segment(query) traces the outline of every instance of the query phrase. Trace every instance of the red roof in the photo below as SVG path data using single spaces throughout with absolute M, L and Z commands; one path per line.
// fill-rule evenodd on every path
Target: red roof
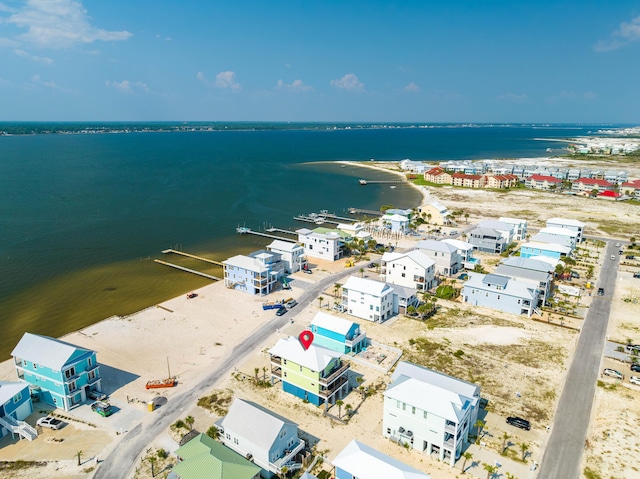
M 605 191 L 600 193 L 596 196 L 603 197 L 607 197 L 618 198 L 622 195 L 619 193 L 614 192 L 616 191 L 611 190 L 607 190 Z
M 613 186 L 613 184 L 605 180 L 596 179 L 590 178 L 580 178 L 574 181 L 577 183 L 580 183 L 588 185 L 609 186 Z
M 484 176 L 480 175 L 472 175 L 461 173 L 454 173 L 451 178 L 457 178 L 475 180 L 479 180 Z
M 636 179 L 628 182 L 622 183 L 622 187 L 640 188 L 640 179 Z
M 434 167 L 426 172 L 425 174 L 428 175 L 436 176 L 441 174 L 444 173 L 444 169 L 440 167 Z
M 518 178 L 516 175 L 510 174 L 506 174 L 508 175 L 493 175 L 493 178 L 495 178 L 500 181 L 515 180 L 519 179 Z
M 542 175 L 534 174 L 526 180 L 544 181 L 556 183 L 560 183 L 563 181 L 559 179 L 552 176 L 548 176 Z

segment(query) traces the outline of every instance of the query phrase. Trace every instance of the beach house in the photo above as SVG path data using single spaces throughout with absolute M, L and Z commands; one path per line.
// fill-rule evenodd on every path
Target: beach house
M 284 274 L 284 265 L 281 261 L 281 257 L 278 253 L 263 250 L 247 255 L 237 255 L 227 259 L 222 262 L 224 270 L 224 283 L 227 288 L 238 290 L 249 294 L 262 296 L 270 293 L 275 290 L 279 277 Z
M 274 253 L 279 254 L 284 265 L 284 271 L 287 273 L 294 273 L 302 270 L 306 263 L 306 259 L 304 255 L 304 248 L 299 244 L 292 242 L 280 240 L 275 240 L 267 246 L 267 250 Z
M 308 329 L 314 334 L 314 344 L 327 348 L 342 354 L 357 354 L 367 347 L 367 340 L 366 333 L 360 329 L 360 324 L 322 312 L 317 312 Z
M 628 181 L 621 184 L 620 191 L 624 193 L 627 197 L 628 196 L 636 198 L 640 198 L 640 179 L 635 179 L 637 180 Z
M 390 384 L 384 394 L 382 435 L 394 441 L 428 455 L 437 454 L 440 461 L 448 461 L 452 467 L 468 442 L 470 430 L 474 427 L 478 415 L 480 396 L 480 387 L 476 385 L 442 373 L 407 362 L 400 362 L 393 373 Z
M 485 274 L 469 273 L 469 279 L 464 283 L 462 296 L 464 301 L 474 306 L 485 306 L 494 309 L 514 314 L 531 316 L 539 302 L 539 289 L 530 283 L 512 279 L 506 276 L 495 274 Z
M 558 244 L 570 248 L 572 251 L 575 245 L 574 238 L 568 236 L 564 236 L 545 233 L 540 232 L 530 237 L 530 242 L 539 243 L 545 243 Z
M 556 188 L 563 183 L 560 179 L 547 175 L 533 174 L 525 179 L 525 187 L 528 188 L 542 190 L 551 190 Z
M 470 243 L 461 240 L 448 238 L 440 241 L 442 242 L 451 245 L 457 248 L 457 252 L 461 259 L 463 269 L 469 269 L 473 270 L 476 266 L 481 264 L 480 259 L 474 257 L 474 246 Z
M 499 264 L 494 273 L 524 283 L 528 283 L 538 291 L 539 303 L 535 306 L 544 305 L 549 298 L 552 290 L 553 274 L 553 269 L 549 264 L 528 258 L 516 257 L 509 258 L 509 260 Z
M 520 241 L 526 239 L 527 235 L 527 228 L 528 224 L 527 220 L 515 218 L 504 217 L 500 217 L 499 220 L 500 222 L 509 224 L 513 226 L 513 232 L 512 241 Z
M 524 258 L 529 258 L 537 256 L 546 256 L 555 259 L 560 259 L 561 257 L 570 256 L 572 249 L 570 246 L 566 246 L 556 243 L 544 243 L 531 241 L 521 245 L 520 250 L 520 256 Z
M 609 190 L 613 190 L 615 185 L 603 179 L 589 178 L 579 178 L 572 183 L 572 191 L 577 193 L 581 192 L 585 192 L 590 193 L 595 190 L 598 193 Z
M 243 457 L 248 459 L 261 468 L 260 475 L 265 479 L 270 479 L 275 476 L 282 474 L 283 470 L 290 472 L 298 470 L 302 467 L 305 442 L 298 437 L 298 425 L 255 403 L 236 398 L 231 405 L 227 414 L 216 422 L 220 439 L 223 444 Z
M 459 186 L 471 188 L 485 188 L 487 180 L 486 176 L 478 174 L 454 173 L 452 176 L 452 181 L 454 186 Z
M 388 210 L 382 217 L 380 220 L 382 227 L 387 230 L 393 232 L 397 232 L 405 234 L 409 231 L 410 218 L 409 216 Z
M 343 254 L 343 250 L 347 239 L 351 240 L 349 235 L 339 230 L 332 230 L 325 228 L 317 228 L 313 230 L 302 228 L 295 231 L 298 235 L 298 241 L 303 247 L 305 256 L 331 261 L 335 261 L 341 258 Z
M 455 274 L 462 268 L 462 260 L 457 247 L 441 241 L 431 240 L 423 240 L 416 243 L 416 248 L 423 252 L 435 262 L 435 274 L 439 275 L 450 276 Z
M 418 211 L 420 215 L 428 224 L 441 226 L 448 225 L 452 223 L 451 215 L 447 207 L 436 201 L 432 201 L 429 203 L 418 207 Z
M 435 267 L 435 262 L 422 250 L 416 249 L 405 253 L 385 252 L 381 259 L 380 265 L 381 277 L 388 283 L 407 287 L 422 291 L 431 289 L 434 285 Z
M 52 338 L 29 333 L 25 333 L 12 352 L 17 375 L 19 379 L 39 388 L 41 400 L 51 405 L 68 411 L 84 402 L 88 399 L 87 394 L 88 390 L 101 391 L 101 380 L 95 351 L 83 348 Z
M 182 446 L 177 449 L 175 453 L 179 462 L 173 467 L 167 476 L 168 479 L 260 479 L 261 468 L 247 459 L 205 434 L 201 433 Z
M 424 177 L 425 181 L 437 184 L 452 184 L 453 182 L 452 175 L 444 170 L 444 168 L 438 167 L 434 167 L 424 173 Z
M 332 463 L 335 468 L 335 479 L 430 479 L 431 476 L 405 464 L 400 461 L 380 452 L 375 449 L 356 440 L 352 440 L 335 458 Z
M 494 175 L 486 175 L 486 188 L 502 189 L 511 188 L 518 186 L 518 176 L 511 174 L 498 174 Z
M 492 228 L 484 227 L 477 227 L 468 233 L 468 241 L 477 251 L 492 253 L 500 253 L 504 251 L 508 243 L 501 232 Z
M 350 315 L 373 322 L 382 322 L 390 318 L 394 314 L 393 305 L 393 289 L 389 284 L 378 281 L 350 276 L 346 283 L 342 287 L 342 303 L 346 312 Z
M 350 370 L 350 364 L 340 359 L 340 353 L 322 346 L 312 344 L 305 350 L 297 338 L 289 337 L 280 339 L 269 351 L 271 371 L 271 383 L 281 382 L 284 391 L 318 406 L 325 403 L 325 410 L 338 399 L 342 399 L 349 391 L 348 374 Z
M 0 381 L 0 439 L 9 434 L 15 437 L 16 433 L 19 437 L 34 440 L 37 436 L 37 431 L 24 421 L 33 411 L 33 407 L 30 395 L 29 384 L 25 382 L 20 382 Z
M 582 242 L 583 238 L 585 223 L 577 220 L 562 218 L 551 218 L 546 221 L 546 227 L 551 227 L 564 228 L 576 232 L 577 234 L 576 240 L 578 244 Z
M 577 231 L 566 228 L 550 227 L 546 227 L 539 230 L 539 234 L 547 235 L 547 237 L 552 237 L 563 238 L 563 240 L 558 242 L 563 245 L 568 238 L 570 241 L 570 245 L 573 249 L 577 245 L 579 233 Z

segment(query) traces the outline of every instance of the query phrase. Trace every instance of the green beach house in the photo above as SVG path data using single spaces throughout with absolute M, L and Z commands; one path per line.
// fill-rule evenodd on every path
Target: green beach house
M 179 461 L 173 468 L 166 479 L 259 479 L 261 468 L 210 437 L 201 433 L 175 451 Z
M 281 381 L 283 390 L 317 406 L 325 403 L 325 408 L 346 396 L 349 391 L 348 375 L 350 370 L 350 364 L 340 359 L 340 353 L 319 345 L 312 344 L 305 350 L 297 338 L 290 337 L 286 339 L 280 339 L 269 352 L 271 360 L 271 382 Z

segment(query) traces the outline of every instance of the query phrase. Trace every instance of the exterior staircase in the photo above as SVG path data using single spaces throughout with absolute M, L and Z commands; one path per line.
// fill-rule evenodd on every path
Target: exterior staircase
M 30 441 L 34 440 L 38 435 L 37 431 L 31 426 L 27 423 L 23 421 L 19 421 L 10 416 L 6 416 L 4 417 L 0 417 L 0 426 L 4 427 L 13 434 L 18 434 L 22 437 Z

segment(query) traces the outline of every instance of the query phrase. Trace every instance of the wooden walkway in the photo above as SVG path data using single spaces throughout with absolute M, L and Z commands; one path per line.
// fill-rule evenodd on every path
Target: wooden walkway
M 237 233 L 242 234 L 251 234 L 255 235 L 284 241 L 289 242 L 297 242 L 289 238 L 279 236 L 266 233 L 259 232 L 246 227 L 240 227 L 236 229 Z
M 213 280 L 218 281 L 222 279 L 205 273 L 190 269 L 185 267 L 155 259 L 154 262 L 164 265 L 183 271 L 194 274 Z
M 202 257 L 191 254 L 184 252 L 172 249 L 168 249 L 161 252 L 164 254 L 176 254 L 206 262 L 222 267 L 224 266 L 221 262 Z

